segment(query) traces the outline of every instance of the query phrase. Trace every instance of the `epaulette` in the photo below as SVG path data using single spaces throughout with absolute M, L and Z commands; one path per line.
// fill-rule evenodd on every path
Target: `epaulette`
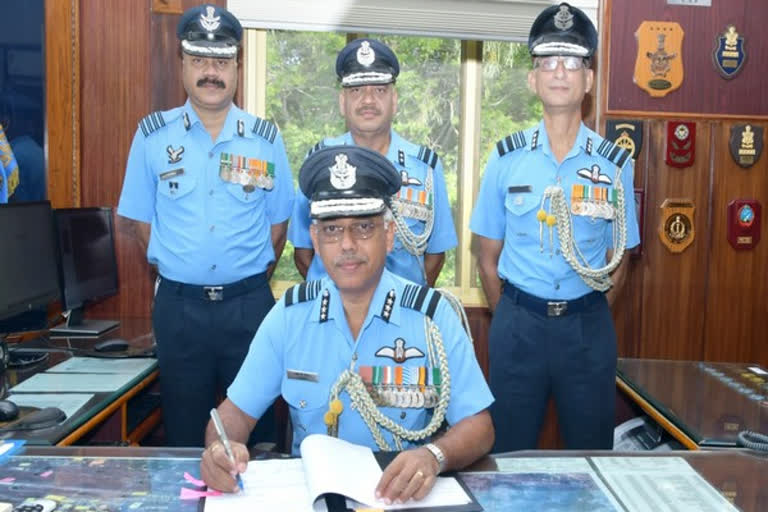
M 436 152 L 426 146 L 419 146 L 419 152 L 417 158 L 425 163 L 434 170 L 437 165 L 438 160 L 438 156 Z
M 321 289 L 322 280 L 314 280 L 295 285 L 285 291 L 285 306 L 288 307 L 296 304 L 313 300 L 317 297 Z
M 149 136 L 153 132 L 165 126 L 165 120 L 161 111 L 157 111 L 148 115 L 139 121 L 139 125 L 145 137 Z
M 400 304 L 403 307 L 419 311 L 432 319 L 442 295 L 440 292 L 430 287 L 410 284 L 407 284 L 404 289 Z
M 612 142 L 606 139 L 604 139 L 599 146 L 597 150 L 598 154 L 604 157 L 612 162 L 620 168 L 622 168 L 627 159 L 630 157 L 630 153 L 626 150 L 616 145 Z
M 311 148 L 309 150 L 307 153 L 305 158 L 309 157 L 311 155 L 315 152 L 326 147 L 324 140 L 321 140 Z
M 518 131 L 498 141 L 496 145 L 499 156 L 503 156 L 508 153 L 526 146 L 526 139 L 523 131 Z
M 252 130 L 253 133 L 257 135 L 262 137 L 271 143 L 273 143 L 277 135 L 278 131 L 276 126 L 272 122 L 256 117 L 256 120 Z

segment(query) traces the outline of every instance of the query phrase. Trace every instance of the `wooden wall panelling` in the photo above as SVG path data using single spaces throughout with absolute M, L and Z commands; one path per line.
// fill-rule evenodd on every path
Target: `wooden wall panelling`
M 80 30 L 82 87 L 83 98 L 81 131 L 82 145 L 82 161 L 81 174 L 83 206 L 111 206 L 116 209 L 121 189 L 128 152 L 139 119 L 150 110 L 151 77 L 149 66 L 149 4 L 145 2 L 103 2 L 99 0 L 81 0 L 82 31 Z M 116 242 L 120 280 L 120 295 L 89 307 L 89 314 L 96 316 L 146 316 L 151 295 L 146 260 L 124 224 L 118 217 Z
M 704 359 L 717 361 L 756 362 L 768 367 L 768 334 L 765 329 L 768 324 L 768 243 L 766 232 L 766 218 L 768 203 L 768 156 L 764 153 L 752 168 L 743 169 L 735 163 L 729 152 L 730 129 L 733 125 L 745 123 L 726 122 L 716 127 L 715 134 L 714 176 L 713 187 L 711 256 L 708 270 L 709 280 L 706 309 L 705 340 Z M 732 199 L 757 199 L 763 205 L 761 234 L 763 238 L 753 250 L 735 250 L 727 240 L 727 206 Z M 766 123 L 756 124 L 768 128 Z
M 741 0 L 713 1 L 711 7 L 669 6 L 665 0 L 605 0 L 608 4 L 605 9 L 609 16 L 607 25 L 610 42 L 606 114 L 619 114 L 629 112 L 640 115 L 679 116 L 684 112 L 686 116 L 708 118 L 717 117 L 768 118 L 768 91 L 763 82 L 763 63 L 768 62 L 768 32 L 763 28 L 768 15 L 768 3 L 764 0 Z M 634 68 L 637 52 L 636 31 L 643 20 L 678 22 L 684 30 L 683 49 L 684 80 L 681 87 L 662 98 L 653 98 L 633 83 Z M 747 58 L 741 73 L 731 80 L 721 78 L 711 60 L 717 34 L 722 34 L 728 23 L 733 23 L 740 35 L 744 35 Z
M 710 127 L 704 123 L 698 123 L 695 162 L 691 167 L 680 169 L 664 165 L 666 142 L 666 121 L 656 120 L 650 122 L 648 144 L 648 173 L 646 193 L 645 233 L 644 252 L 641 261 L 643 276 L 641 330 L 638 357 L 677 359 L 699 359 L 703 356 L 702 339 L 706 301 L 706 282 L 709 240 L 708 216 L 709 210 Z M 694 220 L 695 240 L 683 253 L 673 254 L 662 243 L 657 232 L 662 216 L 660 207 L 665 198 L 691 198 L 695 206 Z
M 79 10 L 77 0 L 45 0 L 45 39 L 46 113 L 47 179 L 48 196 L 54 207 L 76 206 L 79 202 L 79 128 L 80 81 L 79 42 Z

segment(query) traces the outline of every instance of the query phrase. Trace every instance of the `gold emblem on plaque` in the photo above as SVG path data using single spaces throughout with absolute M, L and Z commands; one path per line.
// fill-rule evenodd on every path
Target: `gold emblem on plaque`
M 658 232 L 662 242 L 672 253 L 679 253 L 685 250 L 693 241 L 695 237 L 694 218 L 694 206 L 692 201 L 687 199 L 666 199 L 661 206 L 662 214 Z
M 663 97 L 668 93 L 679 88 L 683 81 L 682 44 L 684 33 L 679 24 L 675 22 L 643 21 L 635 34 L 638 42 L 638 48 L 633 79 L 636 85 L 654 97 Z

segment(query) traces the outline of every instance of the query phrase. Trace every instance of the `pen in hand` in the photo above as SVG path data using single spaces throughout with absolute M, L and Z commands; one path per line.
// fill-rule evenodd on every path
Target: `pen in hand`
M 224 447 L 228 457 L 235 466 L 236 464 L 235 458 L 228 438 L 216 408 L 212 408 L 210 412 L 211 417 L 220 440 Z M 239 487 L 242 491 L 244 488 L 243 482 L 239 472 L 236 475 L 236 480 Z

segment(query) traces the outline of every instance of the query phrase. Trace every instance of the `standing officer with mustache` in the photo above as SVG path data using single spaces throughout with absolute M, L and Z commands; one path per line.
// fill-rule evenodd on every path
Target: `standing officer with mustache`
M 162 410 L 167 443 L 176 446 L 202 446 L 209 412 L 235 377 L 257 328 L 275 302 L 267 282 L 284 246 L 287 221 L 291 213 L 294 193 L 290 170 L 282 139 L 273 123 L 248 114 L 232 103 L 237 84 L 242 28 L 237 19 L 225 9 L 209 4 L 188 9 L 181 17 L 176 31 L 181 43 L 182 78 L 188 99 L 183 106 L 167 111 L 152 113 L 140 121 L 129 154 L 118 214 L 132 220 L 138 240 L 146 250 L 150 264 L 157 265 L 159 275 L 154 302 L 153 319 L 160 369 Z M 251 440 L 273 440 L 274 422 L 269 413 Z
M 434 286 L 445 259 L 445 252 L 458 244 L 446 189 L 442 164 L 436 153 L 428 147 L 414 144 L 404 139 L 392 129 L 392 120 L 397 110 L 398 99 L 395 84 L 400 69 L 398 59 L 389 47 L 376 39 L 358 39 L 347 44 L 337 55 L 336 70 L 342 88 L 339 95 L 339 106 L 349 131 L 339 137 L 323 139 L 309 153 L 326 146 L 351 145 L 366 147 L 383 155 L 394 165 L 401 177 L 401 188 L 394 200 L 393 211 L 397 228 L 397 235 L 394 249 L 387 257 L 386 267 L 396 274 L 418 283 Z M 309 231 L 310 221 L 308 198 L 298 193 L 290 226 L 289 238 L 295 247 L 294 258 L 299 272 L 308 280 L 320 279 L 327 271 L 313 249 Z

